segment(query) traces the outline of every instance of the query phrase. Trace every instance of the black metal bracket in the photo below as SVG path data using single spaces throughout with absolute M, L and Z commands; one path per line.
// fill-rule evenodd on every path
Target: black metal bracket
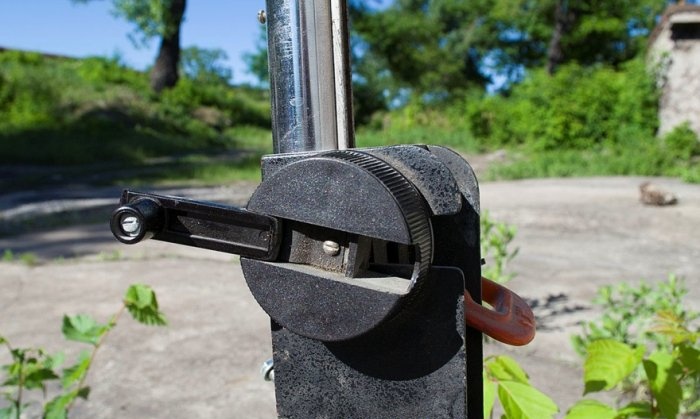
M 114 211 L 111 218 L 110 227 L 115 237 L 124 244 L 134 244 L 148 238 L 190 246 L 230 253 L 262 260 L 274 260 L 277 256 L 280 245 L 280 224 L 276 218 L 255 213 L 240 208 L 213 203 L 193 201 L 183 198 L 129 191 L 124 191 L 120 201 L 121 206 Z

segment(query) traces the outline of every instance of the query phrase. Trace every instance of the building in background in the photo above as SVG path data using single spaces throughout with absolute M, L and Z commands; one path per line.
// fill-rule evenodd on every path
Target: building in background
M 659 67 L 659 79 L 661 94 L 659 113 L 660 121 L 659 134 L 663 135 L 684 122 L 689 122 L 692 129 L 700 136 L 700 5 L 679 4 L 670 6 L 664 14 L 649 40 L 649 52 L 652 64 Z

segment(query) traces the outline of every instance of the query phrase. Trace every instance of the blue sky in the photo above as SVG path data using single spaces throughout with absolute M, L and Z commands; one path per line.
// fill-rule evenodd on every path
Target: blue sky
M 135 48 L 126 35 L 134 28 L 131 24 L 110 14 L 111 2 L 107 0 L 96 0 L 87 4 L 74 4 L 69 0 L 0 0 L 0 47 L 16 48 L 79 57 L 94 55 L 111 56 L 118 52 L 128 66 L 143 69 L 154 62 L 159 40 L 152 40 L 148 48 Z M 181 41 L 183 47 L 222 48 L 229 57 L 228 64 L 233 70 L 233 83 L 254 82 L 254 78 L 246 73 L 246 66 L 242 59 L 244 53 L 254 51 L 261 26 L 257 20 L 257 12 L 265 7 L 265 0 L 189 0 L 187 6 Z

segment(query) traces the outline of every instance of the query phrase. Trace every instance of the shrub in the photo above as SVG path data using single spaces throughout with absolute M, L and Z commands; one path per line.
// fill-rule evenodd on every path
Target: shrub
M 595 146 L 615 144 L 632 138 L 636 141 L 647 141 L 653 138 L 657 125 L 656 110 L 656 92 L 652 76 L 646 72 L 643 61 L 639 59 L 628 62 L 619 69 L 603 66 L 585 68 L 573 63 L 563 67 L 552 77 L 543 70 L 535 70 L 522 83 L 517 85 L 506 95 L 493 95 L 477 101 L 472 100 L 468 102 L 466 111 L 472 133 L 485 144 L 494 146 L 526 144 L 531 150 L 540 151 L 559 149 L 588 149 Z
M 111 58 L 101 57 L 90 57 L 75 61 L 74 65 L 79 76 L 93 86 L 103 90 L 110 85 L 115 84 L 127 85 L 141 92 L 148 92 L 150 88 L 146 74 L 127 68 L 121 61 L 120 56 L 115 56 Z
M 663 143 L 665 146 L 670 157 L 685 161 L 689 160 L 700 153 L 700 143 L 697 135 L 690 127 L 689 123 L 685 122 L 675 128 L 664 136 Z

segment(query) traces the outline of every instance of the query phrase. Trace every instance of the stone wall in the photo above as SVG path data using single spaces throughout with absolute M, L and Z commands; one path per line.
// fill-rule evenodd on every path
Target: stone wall
M 700 136 L 700 6 L 687 5 L 683 6 L 673 6 L 668 9 L 650 39 L 650 62 L 659 69 L 659 82 L 662 93 L 660 101 L 660 122 L 659 135 L 669 132 L 675 127 L 687 121 L 695 132 Z

